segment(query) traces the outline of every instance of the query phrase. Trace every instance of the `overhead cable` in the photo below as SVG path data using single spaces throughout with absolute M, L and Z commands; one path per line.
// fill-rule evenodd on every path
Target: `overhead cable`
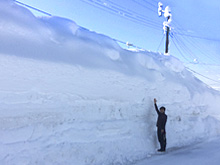
M 52 16 L 53 15 L 49 13 L 44 11 L 31 6 L 23 3 L 19 1 L 15 0 L 14 1 L 19 4 L 27 7 L 39 12 L 44 14 L 48 16 Z
M 220 84 L 220 81 L 215 80 L 201 74 L 187 67 L 186 67 L 188 70 L 200 76 L 202 76 L 202 77 L 212 81 Z

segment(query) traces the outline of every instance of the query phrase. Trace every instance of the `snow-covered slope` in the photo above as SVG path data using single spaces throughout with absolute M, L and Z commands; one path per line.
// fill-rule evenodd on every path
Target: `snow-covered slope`
M 158 98 L 158 105 L 166 106 L 168 115 L 167 130 L 168 147 L 181 146 L 213 136 L 220 134 L 220 124 L 216 118 L 220 113 L 220 94 L 207 86 L 193 76 L 177 58 L 148 52 L 131 52 L 120 48 L 117 43 L 106 36 L 92 32 L 77 25 L 73 21 L 58 17 L 50 17 L 36 18 L 29 10 L 17 5 L 12 0 L 0 0 L 0 133 L 0 164 L 90 164 L 128 164 L 142 158 L 155 151 L 158 146 L 156 135 L 156 115 L 153 105 L 153 98 Z

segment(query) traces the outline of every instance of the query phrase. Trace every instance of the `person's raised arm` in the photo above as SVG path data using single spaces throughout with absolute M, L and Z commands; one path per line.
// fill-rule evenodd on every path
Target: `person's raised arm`
M 157 101 L 155 97 L 154 99 L 154 103 L 155 109 L 158 115 L 159 115 L 160 112 L 159 112 L 156 102 L 157 104 Z

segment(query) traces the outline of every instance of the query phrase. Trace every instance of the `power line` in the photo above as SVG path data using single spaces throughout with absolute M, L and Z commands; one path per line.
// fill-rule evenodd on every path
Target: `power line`
M 194 35 L 190 34 L 187 34 L 190 32 L 186 32 L 188 31 L 184 29 L 178 24 L 180 23 L 176 23 L 178 22 L 174 20 L 173 23 L 176 27 L 174 28 L 173 29 L 174 32 L 173 33 L 178 35 L 185 36 L 189 38 L 195 38 L 205 40 L 209 40 L 219 42 L 220 40 L 220 39 L 212 38 L 201 36 Z
M 201 67 L 205 69 L 211 70 L 213 69 L 209 67 L 213 66 L 211 67 L 216 66 L 220 66 L 220 65 L 210 64 L 209 64 L 202 62 L 199 58 L 199 60 L 194 62 L 190 62 L 189 64 L 200 65 Z M 181 41 L 181 44 L 183 42 L 184 44 L 184 41 Z M 188 49 L 187 46 L 186 49 Z M 197 56 L 196 59 L 198 59 Z M 192 44 L 193 46 L 193 43 Z
M 213 41 L 220 42 L 220 39 L 216 39 L 212 38 L 203 37 L 192 35 L 182 33 L 174 32 L 174 34 L 185 36 L 192 37 L 192 38 L 196 38 L 205 40 L 209 40 Z
M 176 47 L 177 49 L 179 47 L 178 51 L 180 52 L 184 52 L 180 55 L 182 55 L 186 61 L 190 62 L 193 60 L 190 60 L 184 55 L 183 54 L 185 51 L 187 56 L 188 55 L 190 54 L 189 51 L 188 52 L 186 48 L 184 48 L 184 47 L 180 41 L 176 38 L 176 36 L 173 37 L 174 41 L 173 39 L 174 44 Z M 181 50 L 183 51 L 180 51 Z
M 188 70 L 200 76 L 202 76 L 202 77 L 212 81 L 220 84 L 220 81 L 215 80 L 201 74 L 187 67 L 186 67 Z
M 31 6 L 23 3 L 16 0 L 14 0 L 15 2 L 19 4 L 27 7 L 39 12 L 44 14 L 48 16 L 52 16 L 53 15 L 49 13 L 44 11 Z
M 36 11 L 44 14 L 50 16 L 51 16 L 53 15 L 49 13 L 42 10 L 36 8 L 32 6 L 26 4 L 18 1 L 16 0 L 14 0 L 15 2 L 28 8 L 32 9 Z M 123 44 L 127 45 L 127 42 L 126 42 L 116 39 L 111 38 L 112 40 L 120 43 Z M 144 49 L 138 46 L 136 46 L 132 44 L 131 47 L 137 48 L 143 50 L 144 50 Z
M 208 63 L 199 63 L 201 62 L 197 63 L 190 62 L 188 63 L 184 63 L 186 64 L 199 65 L 209 66 L 213 66 L 220 67 L 220 65 L 216 64 Z
M 187 43 L 191 45 L 190 46 L 194 47 L 194 49 L 196 49 L 201 54 L 207 58 L 215 63 L 220 60 L 220 59 L 219 59 L 214 56 L 210 56 L 209 54 L 211 54 L 210 50 L 206 50 L 206 47 L 200 45 L 196 39 L 200 39 L 199 38 L 195 38 L 184 36 L 179 35 L 179 37 L 183 37 L 182 38 L 182 40 L 183 38 L 182 43 L 185 43 L 184 41 L 185 39 L 186 43 Z M 182 27 L 178 26 L 180 25 L 174 22 L 174 25 L 175 23 L 177 27 L 180 27 L 181 31 L 185 31 Z M 196 64 L 200 65 L 201 64 L 200 60 L 201 62 L 201 59 L 197 57 L 195 58 L 199 59 L 199 63 Z M 195 56 L 197 56 L 194 53 L 192 54 Z M 204 62 L 203 64 L 205 64 Z M 213 65 L 215 65 L 214 63 Z M 179 39 L 181 40 L 180 38 Z
M 178 29 L 174 28 L 174 32 L 172 33 L 179 35 L 186 36 L 192 38 L 196 38 L 204 40 L 209 40 L 219 42 L 220 40 L 220 39 L 212 38 L 201 36 L 194 35 L 188 34 L 186 33 L 188 33 L 187 30 L 183 29 L 182 26 L 180 26 L 178 22 L 177 22 L 174 18 L 173 23 L 178 26 L 176 26 L 177 28 Z
M 195 38 L 206 40 L 210 40 L 219 42 L 220 40 L 220 39 L 217 39 L 205 37 L 198 36 L 182 33 L 173 31 L 175 32 L 172 33 L 179 35 Z M 53 15 L 49 13 L 39 9 L 23 3 L 19 1 L 15 0 L 14 1 L 19 4 L 27 7 L 44 14 L 50 16 L 51 16 Z M 143 19 L 144 19 L 142 15 L 137 16 L 135 17 L 140 18 L 140 19 L 137 19 L 139 24 L 142 24 L 152 26 L 157 26 L 154 24 L 156 23 L 152 21 L 152 22 L 149 21 L 147 22 L 143 20 L 140 20 Z M 131 19 L 135 19 L 133 18 L 128 16 L 132 14 L 130 13 L 125 12 L 127 11 L 117 10 L 116 10 L 108 8 L 108 9 L 112 11 L 112 12 L 119 13 L 119 11 L 124 12 L 124 14 L 127 14 L 127 17 Z M 133 0 L 133 1 L 142 6 L 146 7 L 146 5 L 140 4 L 142 3 L 135 1 L 137 0 Z M 88 1 L 95 3 L 98 5 L 101 5 L 93 0 L 88 0 L 86 0 Z M 155 6 L 150 3 L 151 2 L 147 2 L 146 0 L 143 0 L 144 2 L 153 5 L 151 6 Z M 154 12 L 155 12 L 155 11 L 148 7 L 146 8 L 150 10 Z M 83 0 L 83 1 L 87 1 L 85 0 Z M 111 3 L 113 3 L 112 1 Z M 158 25 L 157 27 L 159 27 Z
M 199 64 L 201 63 L 196 63 L 197 65 L 201 65 L 207 67 L 209 69 L 210 69 L 209 66 L 209 64 L 203 63 Z M 177 46 L 174 41 L 174 44 L 178 50 L 181 55 L 188 61 L 185 57 L 181 51 Z M 188 50 L 187 47 L 185 48 L 182 47 L 185 51 Z M 190 62 L 187 64 L 196 64 L 191 62 Z M 205 76 L 203 75 L 203 77 L 207 77 Z M 177 40 L 176 37 L 175 39 Z M 179 42 L 178 44 L 180 44 Z M 213 66 L 213 65 L 212 64 L 212 66 Z M 219 66 L 220 66 L 220 65 L 219 64 Z
M 157 9 L 158 5 L 157 4 L 153 4 L 150 2 L 146 0 L 141 0 L 148 4 L 152 6 L 152 7 L 156 7 Z
M 191 44 L 189 45 L 195 48 L 193 49 L 195 49 L 202 55 L 204 56 L 200 56 L 201 58 L 197 58 L 199 61 L 196 63 L 192 63 L 198 65 L 203 65 L 201 66 L 208 68 L 206 69 L 210 69 L 210 66 L 218 66 L 218 64 L 208 64 L 204 62 L 201 61 L 204 61 L 200 59 L 204 57 L 205 57 L 209 60 L 213 61 L 215 63 L 219 61 L 220 59 L 220 58 L 218 58 L 214 55 L 211 56 L 210 54 L 212 54 L 210 49 L 209 51 L 208 49 L 207 51 L 206 46 L 199 45 L 202 43 L 198 43 L 198 39 L 200 40 L 200 38 L 195 38 L 186 36 L 183 36 L 179 35 L 179 37 L 183 37 L 181 38 L 187 42 L 185 43 Z M 187 31 L 185 30 L 175 21 L 174 20 L 174 24 L 176 24 L 176 26 L 181 30 L 177 30 L 181 32 L 179 33 L 182 33 L 182 31 Z M 215 54 L 214 52 L 213 54 Z
M 110 0 L 105 0 L 108 1 L 110 4 L 111 2 L 111 5 L 107 4 L 105 5 L 110 7 L 107 9 L 109 10 L 114 14 L 126 17 L 128 19 L 133 22 L 141 24 L 145 26 L 152 27 L 155 29 L 155 26 L 157 27 L 154 23 L 153 21 L 149 23 L 150 22 L 144 22 L 144 18 L 146 17 L 128 9 L 126 9 L 119 5 L 116 7 L 117 4 L 113 2 Z M 44 14 L 50 16 L 52 16 L 53 15 L 49 13 L 42 10 L 38 9 L 34 7 L 23 3 L 16 0 L 14 0 L 15 2 L 19 4 L 27 7 Z M 178 46 L 183 48 L 181 49 L 185 49 L 189 54 L 193 55 L 193 54 L 187 47 L 184 43 L 184 42 L 179 43 L 179 42 L 176 38 L 176 42 L 180 45 Z M 89 0 L 89 1 L 99 5 L 99 9 L 100 8 L 106 11 L 103 7 L 104 3 L 100 4 L 101 1 L 100 0 L 95 2 L 94 0 Z M 202 38 L 204 39 L 203 37 L 193 36 L 181 33 L 174 32 L 174 34 L 177 34 L 188 37 L 187 36 L 199 38 L 199 39 Z M 87 3 L 96 7 L 98 7 L 93 4 L 89 3 L 88 0 L 87 1 Z M 181 52 L 181 54 L 183 56 L 185 60 L 187 58 Z M 175 45 L 177 49 L 179 49 L 177 45 Z M 124 41 L 123 44 L 126 44 Z M 195 47 L 193 43 L 192 45 Z M 85 1 L 87 0 L 82 0 Z M 120 40 L 115 40 L 118 41 Z M 160 42 L 160 44 L 159 47 L 161 44 Z M 206 39 L 208 38 L 204 38 Z M 194 43 L 196 43 L 195 41 Z M 137 19 L 138 18 L 140 19 Z M 159 30 L 159 27 L 158 28 Z M 180 50 L 179 51 L 180 53 Z
M 27 7 L 44 14 L 50 16 L 51 16 L 53 15 L 49 13 L 44 11 L 31 6 L 23 3 L 16 0 L 13 1 L 19 4 Z M 216 39 L 207 38 L 203 37 L 188 35 L 187 34 L 179 33 L 175 32 L 175 34 L 191 37 L 202 39 L 210 40 L 215 41 L 220 41 L 220 40 Z M 186 67 L 188 70 L 205 78 L 215 82 L 218 83 L 220 83 L 220 81 L 217 81 L 212 79 L 197 72 L 187 67 Z M 173 42 L 176 47 L 180 53 L 183 57 L 184 58 L 188 61 L 188 60 L 183 54 L 181 50 L 180 50 L 175 42 L 175 41 Z M 111 39 L 113 40 L 123 44 L 127 44 L 126 42 L 118 40 L 119 39 Z M 111 8 L 112 9 L 108 9 L 114 12 L 118 12 L 118 11 Z M 134 47 L 141 49 L 141 48 L 134 45 L 131 46 Z M 186 47 L 183 49 L 187 50 L 186 44 L 184 47 Z M 123 11 L 119 9 L 121 11 L 125 13 L 127 12 L 125 11 Z M 127 13 L 128 16 L 131 13 Z M 175 38 L 177 42 L 179 41 Z M 164 37 L 165 36 L 163 36 L 162 41 Z M 159 47 L 161 44 L 160 42 L 160 44 Z M 203 64 L 206 65 L 208 64 Z M 94 2 L 93 0 L 92 2 Z M 96 4 L 98 4 L 97 2 Z
M 199 42 L 194 40 L 196 39 L 189 38 L 185 36 L 180 36 L 178 37 L 182 37 L 183 41 L 184 43 L 184 41 L 189 44 L 195 49 L 202 55 L 215 63 L 216 62 L 220 60 L 214 57 L 216 56 L 211 56 L 207 54 L 210 54 L 210 51 L 207 51 L 206 53 L 205 47 L 203 47 L 199 44 L 197 43 Z M 196 57 L 196 58 L 200 60 L 200 58 Z
M 186 40 L 189 42 L 185 42 L 184 39 L 185 38 L 180 38 L 179 36 L 177 40 L 176 36 L 177 37 L 175 34 L 174 36 L 178 42 L 180 46 L 181 46 L 184 51 L 185 49 L 185 52 L 187 52 L 192 56 L 197 59 L 199 58 L 195 55 L 196 54 L 192 52 L 192 50 L 187 47 L 186 43 L 190 43 L 190 45 L 194 47 L 194 48 L 199 50 L 201 53 L 202 54 L 206 56 L 208 58 L 212 60 L 212 57 L 211 58 L 207 55 L 208 53 L 207 54 L 203 53 L 205 52 L 200 50 L 202 50 L 205 48 L 199 47 L 201 46 L 197 44 L 197 40 L 196 42 L 191 39 L 193 38 L 189 38 L 185 36 L 181 36 L 184 37 L 186 37 L 185 41 Z M 216 59 L 216 61 L 213 60 L 215 62 L 219 60 Z
M 157 14 L 157 11 L 152 9 L 146 5 L 143 4 L 136 0 L 133 0 L 133 2 L 134 2 L 140 6 L 141 6 L 155 13 L 156 12 Z M 145 0 L 145 2 L 146 2 L 146 1 Z
M 206 76 L 204 76 L 204 75 L 197 72 L 187 67 L 186 66 L 187 69 L 195 74 L 196 74 L 202 77 L 212 81 L 220 84 L 220 81 L 217 81 Z M 185 57 L 182 52 L 178 47 L 175 42 L 174 40 L 173 42 L 174 44 L 178 50 L 181 55 L 188 61 Z M 201 65 L 207 65 L 209 64 L 201 63 Z M 175 39 L 177 40 L 176 37 Z M 187 47 L 186 48 L 187 50 Z
M 174 40 L 176 38 L 171 38 L 173 42 L 174 45 L 179 52 L 182 57 L 187 61 L 190 62 L 184 55 Z
M 135 48 L 142 50 L 146 50 L 145 49 L 140 47 L 133 44 L 127 45 L 130 43 L 122 41 L 117 39 L 111 38 L 112 40 L 125 45 Z
M 163 34 L 163 36 L 157 49 L 157 53 L 158 52 L 161 45 L 164 39 L 165 34 L 164 36 Z
M 155 24 L 157 23 L 152 21 L 147 21 L 142 18 L 144 16 L 140 15 L 137 15 L 136 18 L 132 16 L 131 11 L 130 13 L 123 10 L 117 10 L 117 7 L 115 7 L 115 9 L 111 7 L 105 6 L 102 6 L 104 5 L 99 3 L 101 2 L 95 2 L 95 0 L 82 0 L 85 2 L 93 6 L 103 10 L 106 11 L 105 9 L 106 8 L 113 14 L 117 15 L 118 16 L 122 16 L 120 17 L 126 18 L 135 23 L 141 24 L 141 25 L 149 27 L 154 29 L 155 30 L 160 30 L 160 28 L 159 24 Z M 16 0 L 14 0 L 15 2 L 28 8 L 32 9 L 36 11 L 44 14 L 48 16 L 52 16 L 53 15 L 49 13 L 42 10 L 38 9 L 34 7 L 18 1 Z M 104 8 L 102 7 L 106 7 Z M 89 1 L 91 2 L 88 2 Z
M 124 10 L 121 10 L 117 7 L 110 5 L 109 4 L 100 2 L 100 0 L 99 1 L 95 0 L 81 0 L 84 2 L 88 4 L 103 10 L 107 12 L 109 12 L 113 14 L 124 18 L 136 23 L 146 26 L 150 28 L 153 28 L 155 30 L 159 30 L 161 29 L 159 24 L 156 23 L 150 20 L 144 19 L 139 16 L 137 16 L 133 14 L 126 12 L 128 11 L 124 12 Z
M 183 42 L 181 38 L 178 38 L 177 40 L 177 36 L 174 36 L 174 37 L 182 48 L 184 50 L 186 50 L 184 51 L 188 53 L 186 54 L 188 54 L 194 58 L 194 59 L 197 58 L 195 54 L 194 56 L 194 53 L 190 50 L 192 49 L 188 49 L 188 48 L 184 42 L 184 40 Z
M 134 15 L 135 17 L 140 18 L 143 20 L 149 20 L 151 22 L 156 24 L 157 26 L 158 24 L 158 22 L 153 20 L 150 18 L 146 17 L 146 16 L 136 12 L 132 10 L 130 10 L 126 8 L 125 8 L 118 4 L 114 2 L 111 1 L 113 0 L 105 0 L 108 2 L 122 9 L 123 10 L 125 10 L 131 13 L 130 15 Z

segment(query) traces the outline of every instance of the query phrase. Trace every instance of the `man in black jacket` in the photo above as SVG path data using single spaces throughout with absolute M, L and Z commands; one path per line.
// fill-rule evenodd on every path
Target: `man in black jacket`
M 165 107 L 160 107 L 160 111 L 159 112 L 156 102 L 157 104 L 157 100 L 155 98 L 154 101 L 155 109 L 158 115 L 157 124 L 157 130 L 158 140 L 160 144 L 161 148 L 157 151 L 164 152 L 166 149 L 166 134 L 165 127 L 167 120 L 167 115 L 165 113 Z

